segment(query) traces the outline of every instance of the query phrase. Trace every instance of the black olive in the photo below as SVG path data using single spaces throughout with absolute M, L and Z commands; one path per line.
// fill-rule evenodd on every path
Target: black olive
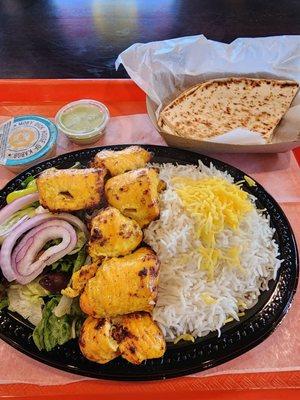
M 40 285 L 44 288 L 52 293 L 60 293 L 61 290 L 67 287 L 69 280 L 70 279 L 68 274 L 61 272 L 50 272 L 46 274 L 39 280 Z

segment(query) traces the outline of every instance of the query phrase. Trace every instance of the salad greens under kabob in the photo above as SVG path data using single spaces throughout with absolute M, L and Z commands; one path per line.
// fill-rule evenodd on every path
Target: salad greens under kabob
M 87 229 L 82 217 L 83 213 L 70 214 L 65 212 L 53 213 L 40 205 L 36 179 L 30 176 L 20 184 L 21 188 L 9 194 L 6 199 L 7 205 L 0 210 L 0 263 L 3 275 L 0 286 L 0 309 L 7 307 L 11 311 L 17 313 L 34 325 L 33 340 L 39 349 L 51 350 L 58 344 L 62 344 L 78 336 L 81 325 L 85 317 L 80 308 L 77 299 L 71 299 L 61 295 L 61 290 L 68 286 L 71 276 L 87 262 L 88 256 L 86 251 Z

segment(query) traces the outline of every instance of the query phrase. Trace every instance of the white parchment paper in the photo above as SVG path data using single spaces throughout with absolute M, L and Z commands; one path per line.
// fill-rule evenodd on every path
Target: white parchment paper
M 143 91 L 157 104 L 156 115 L 158 116 L 161 108 L 174 99 L 180 93 L 194 84 L 211 79 L 233 76 L 246 76 L 258 78 L 265 78 L 288 79 L 300 82 L 300 35 L 294 36 L 279 36 L 259 38 L 241 38 L 227 44 L 209 40 L 204 35 L 198 35 L 143 44 L 139 43 L 133 45 L 120 54 L 116 62 L 116 69 L 122 63 L 130 76 Z M 278 127 L 274 135 L 274 142 L 280 142 L 300 140 L 300 93 L 298 93 L 290 109 Z M 244 130 L 244 134 L 225 134 L 218 137 L 217 141 L 221 143 L 261 144 L 263 140 L 260 135 L 252 135 L 251 131 Z

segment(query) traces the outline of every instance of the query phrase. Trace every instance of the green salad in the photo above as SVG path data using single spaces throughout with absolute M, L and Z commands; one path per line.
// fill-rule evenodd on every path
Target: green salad
M 78 303 L 78 298 L 71 299 L 59 293 L 69 285 L 72 274 L 81 268 L 89 260 L 86 249 L 87 231 L 80 215 L 61 213 L 53 214 L 41 207 L 38 200 L 36 180 L 33 176 L 29 176 L 20 185 L 20 189 L 8 194 L 6 201 L 8 205 L 0 210 L 0 260 L 2 272 L 0 287 L 0 310 L 6 308 L 11 312 L 19 314 L 33 326 L 33 340 L 39 350 L 51 351 L 55 347 L 79 336 L 81 326 L 86 316 L 81 310 Z M 22 275 L 19 267 L 24 259 L 32 256 L 31 270 Z M 30 254 L 30 245 L 34 239 L 44 245 L 31 251 L 36 254 Z M 71 232 L 70 236 L 73 241 L 73 246 L 65 246 L 64 242 L 69 229 Z M 6 263 L 11 254 L 11 264 Z M 27 224 L 28 230 L 22 229 Z M 41 254 L 40 259 L 35 259 Z M 14 252 L 8 253 L 14 248 Z M 49 260 L 54 260 L 50 264 Z

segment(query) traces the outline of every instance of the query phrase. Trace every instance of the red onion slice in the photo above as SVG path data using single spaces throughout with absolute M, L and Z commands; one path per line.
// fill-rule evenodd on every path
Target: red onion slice
M 29 238 L 25 245 L 24 244 L 22 248 L 19 243 L 18 247 L 17 245 L 12 255 L 12 265 L 14 265 L 20 261 L 25 255 L 28 250 L 29 247 L 31 246 L 34 239 L 33 238 Z
M 11 215 L 17 211 L 26 207 L 34 202 L 39 200 L 39 195 L 36 191 L 36 193 L 29 194 L 15 200 L 11 203 L 7 205 L 0 210 L 0 225 L 4 223 Z
M 43 214 L 34 217 L 29 220 L 25 222 L 14 230 L 11 233 L 4 241 L 1 248 L 0 255 L 0 263 L 3 274 L 8 281 L 12 281 L 16 279 L 17 273 L 12 266 L 11 254 L 15 244 L 22 234 L 26 233 L 30 229 L 41 223 L 42 221 L 53 218 L 53 216 L 48 214 Z
M 18 273 L 14 268 L 13 261 L 16 261 L 16 258 L 12 259 L 12 252 L 15 245 L 19 238 L 26 232 L 40 224 L 45 221 L 53 219 L 57 219 L 64 220 L 69 222 L 78 228 L 83 230 L 87 235 L 87 229 L 81 220 L 75 216 L 67 213 L 60 213 L 54 214 L 48 213 L 44 213 L 35 216 L 30 219 L 26 221 L 21 225 L 15 228 L 10 234 L 3 242 L 0 253 L 0 264 L 4 277 L 10 282 L 17 279 Z
M 84 232 L 86 236 L 87 234 L 88 236 L 88 231 L 86 225 L 77 217 L 71 214 L 65 213 L 59 213 L 57 214 L 52 214 L 53 217 L 56 218 L 62 219 L 68 222 L 69 222 L 80 230 Z
M 58 260 L 73 250 L 77 242 L 77 237 L 75 229 L 68 223 L 62 220 L 52 219 L 54 220 L 47 221 L 31 231 L 23 238 L 18 247 L 20 248 L 19 253 L 22 252 L 23 246 L 27 250 L 23 258 L 20 259 L 13 267 L 17 274 L 16 280 L 22 284 L 28 283 L 37 277 L 43 270 L 47 266 Z M 41 254 L 35 262 L 37 256 L 44 246 L 48 241 L 56 238 L 60 238 L 63 240 L 59 244 L 51 247 Z M 18 261 L 19 257 L 14 255 L 15 251 L 14 252 L 12 258 Z M 31 243 L 29 247 L 27 243 Z
M 52 219 L 41 224 L 37 227 L 29 231 L 23 238 L 13 252 L 12 258 L 18 264 L 26 263 L 32 255 L 33 255 L 33 259 L 29 260 L 32 265 L 39 252 L 43 249 L 44 245 L 49 241 L 61 238 L 62 242 L 46 250 L 43 254 L 48 254 L 49 250 L 55 249 L 55 258 L 59 257 L 60 258 L 64 256 L 59 253 L 66 248 L 65 244 L 71 243 L 70 236 L 77 241 L 76 233 L 73 227 L 68 223 L 64 221 L 56 219 Z M 64 239 L 66 243 L 63 243 Z M 35 251 L 35 254 L 31 253 Z M 16 270 L 20 273 L 17 268 Z

